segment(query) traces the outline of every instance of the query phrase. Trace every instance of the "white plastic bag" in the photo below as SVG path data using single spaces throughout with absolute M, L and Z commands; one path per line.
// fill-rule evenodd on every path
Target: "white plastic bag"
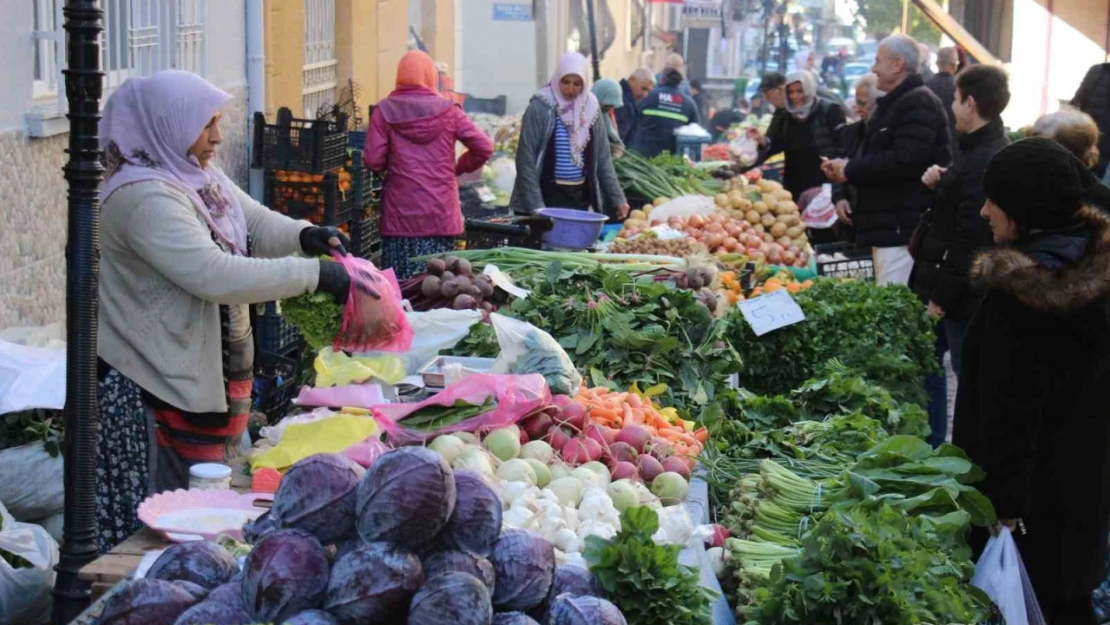
M 0 415 L 34 408 L 63 409 L 65 401 L 65 386 L 66 354 L 65 349 L 31 347 L 0 340 Z
M 55 577 L 54 567 L 59 561 L 58 545 L 45 529 L 40 526 L 16 522 L 4 507 L 0 504 L 0 551 L 19 557 L 29 563 L 28 567 L 16 568 L 0 557 L 0 625 L 36 625 L 49 621 L 52 607 L 52 589 Z
M 975 573 L 971 583 L 985 592 L 998 608 L 1005 620 L 1006 625 L 1046 625 L 1033 589 L 1009 528 L 1003 527 L 997 537 L 990 538 L 976 565 Z
M 406 313 L 406 317 L 414 332 L 414 338 L 408 351 L 393 355 L 402 359 L 406 372 L 411 375 L 416 373 L 442 350 L 451 348 L 468 335 L 472 326 L 481 321 L 482 315 L 480 311 L 466 310 L 436 309 L 431 311 Z M 385 355 L 380 352 L 370 352 L 366 355 Z
M 501 351 L 492 368 L 492 373 L 536 373 L 544 376 L 553 394 L 574 395 L 583 381 L 570 358 L 556 340 L 549 334 L 531 324 L 498 314 L 493 312 L 490 316 Z
M 824 184 L 818 194 L 811 199 L 802 212 L 801 219 L 807 228 L 820 229 L 826 229 L 832 226 L 838 219 L 832 199 L 832 190 L 830 184 Z
M 649 218 L 651 224 L 666 223 L 672 216 L 687 217 L 695 215 L 708 216 L 713 214 L 717 210 L 713 197 L 698 195 L 689 195 L 674 198 L 652 210 Z
M 20 521 L 35 522 L 62 512 L 64 508 L 64 461 L 62 456 L 52 457 L 46 452 L 42 441 L 0 451 L 0 477 L 0 502 L 10 514 Z

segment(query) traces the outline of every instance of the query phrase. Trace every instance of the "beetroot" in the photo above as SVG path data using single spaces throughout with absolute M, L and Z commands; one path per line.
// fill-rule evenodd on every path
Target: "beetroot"
M 615 466 L 618 463 L 623 462 L 634 463 L 638 455 L 635 449 L 629 443 L 618 441 L 609 445 L 608 452 L 611 462 L 611 466 Z
M 600 459 L 602 452 L 601 444 L 594 440 L 589 438 L 575 438 L 566 443 L 561 449 L 561 454 L 565 462 L 576 465 Z
M 670 456 L 662 461 L 662 466 L 665 472 L 669 471 L 680 474 L 684 479 L 689 480 L 691 476 L 691 472 L 688 465 L 685 460 L 677 456 Z
M 547 442 L 555 449 L 562 450 L 567 443 L 573 439 L 573 434 L 568 430 L 560 426 L 552 426 L 548 431 L 544 439 Z
M 652 439 L 652 434 L 650 430 L 642 425 L 631 424 L 626 426 L 616 435 L 616 442 L 625 443 L 632 447 L 638 453 L 643 453 L 646 447 Z
M 626 461 L 621 461 L 614 464 L 611 471 L 611 479 L 614 481 L 622 479 L 636 479 L 638 476 L 638 469 L 634 463 Z
M 525 444 L 531 440 L 529 434 L 522 428 L 518 428 L 519 432 L 519 440 L 521 445 Z
M 645 450 L 661 462 L 661 461 L 674 454 L 674 446 L 665 439 L 657 437 L 653 437 Z
M 538 440 L 544 437 L 551 427 L 553 423 L 551 416 L 545 412 L 538 412 L 527 418 L 520 423 L 522 431 L 526 432 L 530 440 Z
M 564 406 L 560 406 L 561 412 L 555 419 L 556 423 L 570 428 L 577 432 L 582 432 L 585 428 L 587 424 L 587 413 L 585 408 L 581 404 L 571 401 Z
M 606 449 L 610 445 L 616 441 L 617 430 L 604 426 L 596 424 L 592 424 L 585 427 L 585 436 L 599 443 L 602 449 Z
M 650 483 L 656 477 L 664 472 L 662 464 L 654 457 L 650 455 L 643 455 L 638 458 L 637 463 L 642 481 Z

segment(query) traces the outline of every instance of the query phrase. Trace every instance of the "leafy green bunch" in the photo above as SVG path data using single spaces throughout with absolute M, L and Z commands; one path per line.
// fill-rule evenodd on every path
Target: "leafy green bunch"
M 0 415 L 0 450 L 38 442 L 44 443 L 44 449 L 51 457 L 56 457 L 60 454 L 64 433 L 64 420 L 61 410 L 31 409 L 24 411 Z
M 583 554 L 592 571 L 613 602 L 618 606 L 630 625 L 713 625 L 712 605 L 718 594 L 699 585 L 699 573 L 678 563 L 679 546 L 664 546 L 656 544 L 652 537 L 660 528 L 657 513 L 649 507 L 630 507 L 621 514 L 621 530 L 614 538 L 606 540 L 596 536 L 587 537 Z
M 330 294 L 319 291 L 315 293 L 307 293 L 281 301 L 282 313 L 290 323 L 295 325 L 310 347 L 317 350 L 332 345 L 341 328 L 343 309 Z

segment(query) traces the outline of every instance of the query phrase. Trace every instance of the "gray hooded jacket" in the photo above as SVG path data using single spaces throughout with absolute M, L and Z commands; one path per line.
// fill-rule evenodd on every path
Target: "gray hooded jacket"
M 545 207 L 540 179 L 544 170 L 544 161 L 548 145 L 552 138 L 558 118 L 555 108 L 542 97 L 533 96 L 523 116 L 516 157 L 516 179 L 509 206 L 517 213 L 532 213 Z M 609 142 L 604 120 L 600 113 L 593 123 L 586 161 L 588 165 L 587 178 L 592 198 L 602 206 L 593 206 L 594 211 L 610 214 L 626 201 L 613 167 Z

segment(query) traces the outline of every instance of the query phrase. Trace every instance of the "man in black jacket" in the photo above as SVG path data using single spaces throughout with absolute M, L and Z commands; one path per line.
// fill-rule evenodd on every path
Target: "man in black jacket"
M 616 109 L 615 113 L 619 135 L 622 141 L 627 144 L 630 140 L 640 117 L 639 105 L 649 94 L 655 86 L 655 78 L 649 69 L 639 68 L 632 72 L 627 79 L 620 80 L 623 94 L 623 106 Z
M 963 337 L 979 299 L 973 295 L 969 274 L 975 255 L 991 245 L 991 226 L 979 215 L 987 196 L 982 183 L 989 160 L 1009 143 L 1000 116 L 1009 101 L 1008 77 L 1002 69 L 986 65 L 976 65 L 968 68 L 957 77 L 953 106 L 959 135 L 958 151 L 950 167 L 935 165 L 928 169 L 922 179 L 923 184 L 935 191 L 931 210 L 923 215 L 916 246 L 912 251 L 915 261 L 910 281 L 911 288 L 925 302 L 932 317 L 944 321 L 938 328 L 938 358 L 942 358 L 946 347 L 951 354 L 953 367 L 957 374 L 961 371 Z M 927 383 L 930 399 L 930 443 L 937 445 L 944 443 L 947 423 L 947 392 L 945 379 L 938 376 Z
M 948 117 L 953 140 L 956 138 L 955 118 L 952 106 L 954 98 L 957 68 L 958 64 L 958 54 L 955 47 L 945 47 L 938 51 L 936 64 L 939 71 L 926 81 L 926 86 L 936 94 L 944 108 Z
M 1098 126 L 1101 136 L 1099 143 L 1100 154 L 1098 163 L 1093 170 L 1097 177 L 1104 178 L 1110 161 L 1110 63 L 1103 63 L 1092 66 L 1089 70 L 1072 100 L 1071 104 L 1092 117 Z
M 951 158 L 948 120 L 939 101 L 917 73 L 919 51 L 916 42 L 908 36 L 893 35 L 881 41 L 872 70 L 878 76 L 878 88 L 886 93 L 878 102 L 876 113 L 868 125 L 860 154 L 854 158 L 826 160 L 823 166 L 824 173 L 832 182 L 853 184 L 859 191 L 859 204 L 851 217 L 857 229 L 857 244 L 872 247 L 877 282 L 881 284 L 907 284 L 913 263 L 906 247 L 921 215 L 931 202 L 931 194 L 921 182 L 922 173 L 933 164 L 947 165 Z

